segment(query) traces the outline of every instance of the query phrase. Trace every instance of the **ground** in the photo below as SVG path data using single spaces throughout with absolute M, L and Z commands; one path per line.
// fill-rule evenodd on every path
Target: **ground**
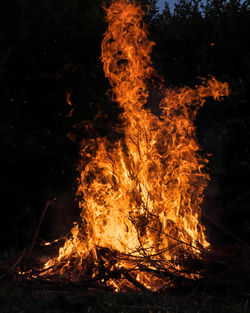
M 211 285 L 207 284 L 203 281 L 197 282 L 192 286 L 182 288 L 178 290 L 169 290 L 169 292 L 162 294 L 156 294 L 141 292 L 133 292 L 118 294 L 99 288 L 89 288 L 85 286 L 75 285 L 65 286 L 54 283 L 43 283 L 36 281 L 14 281 L 10 274 L 9 277 L 4 277 L 0 282 L 0 313 L 35 313 L 33 312 L 59 313 L 69 312 L 76 313 L 134 313 L 198 313 L 245 313 L 250 312 L 250 308 L 248 300 L 250 295 L 236 292 L 229 287 L 221 289 Z

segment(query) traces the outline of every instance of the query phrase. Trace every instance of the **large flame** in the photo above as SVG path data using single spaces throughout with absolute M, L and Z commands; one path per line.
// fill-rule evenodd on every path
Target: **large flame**
M 161 89 L 162 99 L 159 105 L 159 116 L 145 108 L 149 95 L 147 84 L 154 72 L 150 58 L 150 54 L 154 43 L 149 40 L 143 18 L 142 8 L 133 1 L 120 0 L 112 2 L 106 10 L 108 25 L 102 44 L 102 60 L 105 74 L 112 87 L 113 100 L 119 103 L 123 110 L 121 117 L 124 136 L 115 143 L 110 142 L 104 137 L 84 143 L 81 153 L 80 177 L 77 195 L 81 198 L 80 205 L 82 222 L 73 227 L 71 236 L 60 250 L 58 257 L 46 263 L 47 273 L 59 270 L 61 274 L 74 267 L 78 267 L 78 272 L 93 277 L 100 275 L 100 267 L 109 269 L 109 271 L 122 270 L 118 278 L 107 277 L 107 284 L 114 286 L 117 290 L 121 289 L 118 280 L 128 285 L 133 280 L 153 290 L 158 289 L 162 278 L 159 274 L 165 270 L 174 272 L 181 267 L 181 260 L 188 254 L 199 256 L 201 252 L 209 247 L 205 234 L 205 229 L 200 222 L 201 211 L 200 207 L 203 197 L 203 191 L 209 178 L 204 169 L 207 160 L 200 156 L 195 133 L 194 120 L 198 109 L 204 102 L 205 97 L 212 96 L 215 100 L 229 93 L 227 83 L 221 83 L 212 78 L 194 89 L 187 88 L 177 89 Z

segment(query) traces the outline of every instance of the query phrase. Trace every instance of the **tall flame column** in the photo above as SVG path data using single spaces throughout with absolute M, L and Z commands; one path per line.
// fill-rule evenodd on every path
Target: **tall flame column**
M 154 291 L 161 285 L 161 278 L 153 277 L 153 272 L 170 268 L 173 272 L 181 268 L 180 259 L 191 253 L 199 257 L 201 250 L 209 247 L 205 234 L 205 228 L 200 224 L 201 204 L 203 197 L 203 191 L 209 178 L 204 170 L 207 160 L 201 157 L 195 134 L 194 120 L 199 107 L 204 104 L 205 98 L 211 96 L 217 99 L 228 94 L 228 86 L 212 78 L 194 89 L 186 88 L 172 90 L 160 88 L 164 98 L 159 105 L 161 116 L 157 116 L 145 107 L 148 97 L 147 82 L 154 72 L 150 58 L 150 54 L 154 43 L 148 40 L 146 27 L 143 21 L 143 12 L 141 7 L 132 1 L 116 0 L 106 10 L 108 27 L 102 42 L 102 59 L 105 75 L 109 79 L 112 90 L 113 98 L 123 109 L 121 116 L 124 137 L 114 143 L 110 142 L 104 137 L 84 143 L 81 151 L 80 174 L 79 185 L 77 194 L 81 199 L 80 204 L 82 221 L 81 225 L 75 224 L 72 230 L 72 235 L 60 250 L 58 258 L 50 260 L 44 267 L 54 270 L 59 267 L 61 274 L 71 267 L 72 259 L 85 274 L 92 261 L 93 267 L 92 277 L 97 277 L 101 257 L 102 265 L 113 269 L 126 269 L 138 281 Z M 122 288 L 111 277 L 108 284 L 114 286 L 118 290 Z M 123 276 L 120 280 L 126 280 Z

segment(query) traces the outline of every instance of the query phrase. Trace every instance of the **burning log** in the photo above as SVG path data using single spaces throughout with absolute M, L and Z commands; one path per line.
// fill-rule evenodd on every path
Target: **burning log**
M 105 74 L 112 88 L 112 99 L 120 104 L 123 111 L 121 118 L 124 137 L 115 143 L 109 142 L 107 138 L 99 138 L 83 142 L 79 167 L 80 177 L 77 195 L 81 198 L 79 205 L 82 210 L 81 217 L 83 222 L 74 224 L 71 235 L 60 249 L 58 257 L 47 262 L 41 275 L 45 277 L 60 275 L 74 281 L 82 278 L 96 280 L 119 291 L 132 285 L 142 290 L 158 290 L 171 278 L 181 277 L 192 279 L 200 277 L 200 273 L 193 272 L 185 273 L 185 257 L 190 256 L 200 259 L 203 251 L 210 249 L 205 234 L 205 228 L 200 222 L 200 205 L 203 199 L 203 192 L 209 176 L 204 169 L 208 160 L 200 155 L 195 133 L 194 120 L 198 110 L 204 103 L 206 97 L 212 97 L 217 100 L 228 94 L 228 84 L 219 82 L 213 76 L 194 89 L 186 87 L 179 89 L 164 89 L 162 81 L 158 86 L 163 97 L 159 105 L 160 116 L 157 116 L 145 107 L 148 100 L 147 82 L 153 77 L 158 77 L 152 66 L 150 55 L 154 43 L 148 40 L 146 27 L 143 21 L 143 9 L 133 1 L 116 0 L 106 10 L 108 25 L 102 44 L 102 60 Z

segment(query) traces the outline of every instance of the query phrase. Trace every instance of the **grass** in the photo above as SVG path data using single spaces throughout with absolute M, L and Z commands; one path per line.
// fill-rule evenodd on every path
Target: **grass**
M 177 290 L 169 292 L 169 294 L 160 295 L 148 293 L 136 292 L 131 292 L 120 294 L 116 294 L 98 289 L 89 289 L 78 287 L 61 288 L 57 286 L 41 286 L 40 284 L 31 282 L 12 282 L 5 279 L 0 282 L 0 313 L 62 313 L 119 313 L 218 313 L 246 313 L 250 312 L 250 307 L 247 296 L 233 295 L 229 289 L 219 296 L 217 291 L 207 290 L 198 286 L 194 289 L 190 290 Z

